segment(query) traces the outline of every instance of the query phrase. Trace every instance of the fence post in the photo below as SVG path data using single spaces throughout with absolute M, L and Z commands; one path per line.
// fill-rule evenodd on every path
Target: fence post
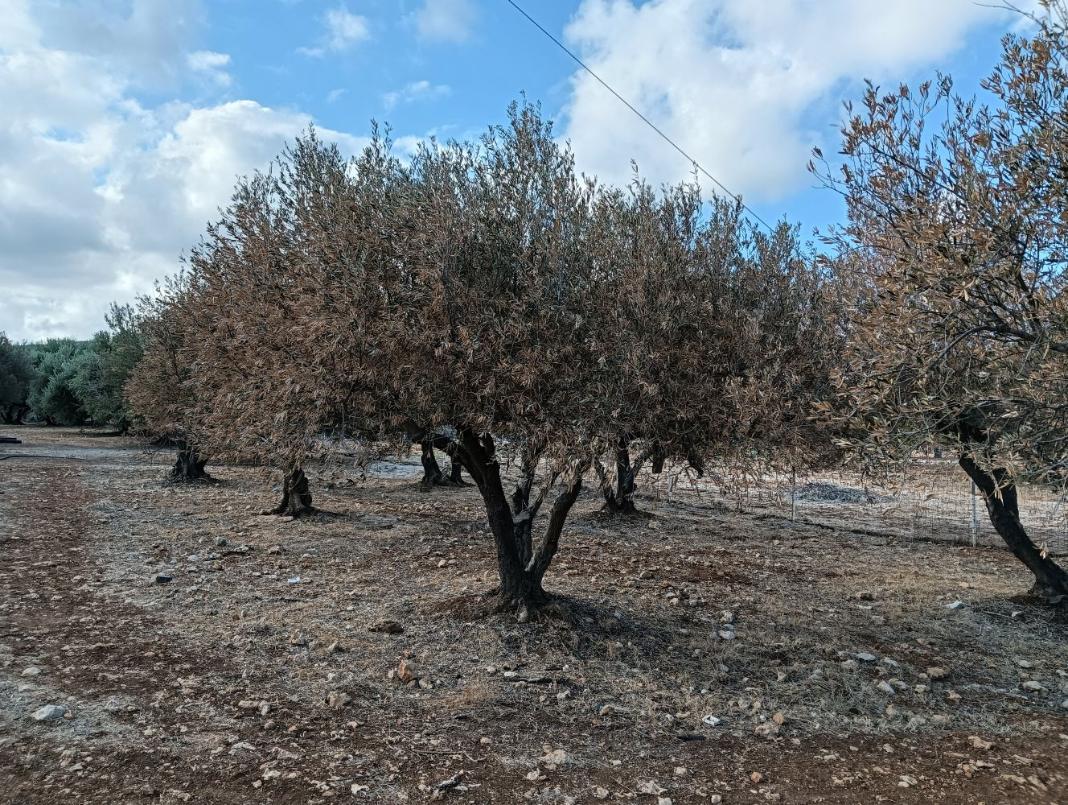
M 977 538 L 979 525 L 977 505 L 977 490 L 974 480 L 971 483 L 971 543 L 974 548 L 977 544 Z

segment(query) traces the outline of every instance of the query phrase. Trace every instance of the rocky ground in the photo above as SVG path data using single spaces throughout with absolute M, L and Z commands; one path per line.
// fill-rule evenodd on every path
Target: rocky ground
M 257 514 L 275 502 L 277 480 L 254 468 L 215 467 L 219 485 L 182 488 L 161 485 L 171 455 L 123 439 L 60 429 L 20 428 L 23 444 L 0 446 L 0 800 L 10 802 L 185 802 L 728 803 L 1068 802 L 1068 625 L 1063 616 L 1020 597 L 1027 573 L 1004 551 L 858 534 L 734 512 L 642 501 L 656 516 L 624 522 L 602 519 L 593 493 L 579 500 L 547 583 L 562 598 L 557 618 L 522 624 L 503 617 L 473 619 L 471 602 L 494 584 L 493 547 L 475 489 L 418 491 L 418 462 L 381 467 L 361 482 L 314 488 L 321 514 L 295 522 Z

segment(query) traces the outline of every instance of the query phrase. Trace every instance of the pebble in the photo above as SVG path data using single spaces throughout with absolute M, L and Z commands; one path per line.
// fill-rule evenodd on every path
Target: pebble
M 855 655 L 856 659 L 860 660 L 862 662 L 869 663 L 877 661 L 877 656 L 868 652 L 860 652 Z
M 570 760 L 568 755 L 563 749 L 556 749 L 546 753 L 541 759 L 541 762 L 545 764 L 550 768 L 566 764 Z
M 402 659 L 399 664 L 397 669 L 396 676 L 401 682 L 406 683 L 414 681 L 418 679 L 419 675 L 414 665 L 407 660 Z
M 336 710 L 340 710 L 346 706 L 351 701 L 351 697 L 346 693 L 337 691 L 333 691 L 327 694 L 326 701 L 327 705 L 332 709 Z
M 1046 688 L 1039 682 L 1034 680 L 1027 680 L 1022 683 L 1021 687 L 1025 690 L 1036 692 L 1042 691 Z
M 36 666 L 30 666 L 22 671 L 22 676 L 32 677 L 37 676 L 41 674 L 41 669 Z
M 67 709 L 61 705 L 49 704 L 41 707 L 32 713 L 31 717 L 33 720 L 41 722 L 46 721 L 52 721 L 64 718 L 67 713 Z
M 927 676 L 932 680 L 939 680 L 947 677 L 949 672 L 945 668 L 938 666 L 931 666 L 926 669 Z
M 164 584 L 169 583 L 173 581 L 173 577 L 165 573 L 157 573 L 153 580 L 155 584 Z

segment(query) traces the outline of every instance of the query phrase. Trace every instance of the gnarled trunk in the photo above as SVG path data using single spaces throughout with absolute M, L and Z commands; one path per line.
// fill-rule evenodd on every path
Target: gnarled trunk
M 581 489 L 582 473 L 577 470 L 556 498 L 542 539 L 538 545 L 534 545 L 532 524 L 549 486 L 532 501 L 530 495 L 536 456 L 524 458 L 523 476 L 510 501 L 504 489 L 492 439 L 488 434 L 477 436 L 470 431 L 459 430 L 456 455 L 461 460 L 478 487 L 486 507 L 487 517 L 495 542 L 500 583 L 499 592 L 501 606 L 515 610 L 522 621 L 533 611 L 548 602 L 549 598 L 543 587 L 544 576 L 557 550 L 564 522 Z
M 454 457 L 451 461 L 449 480 L 451 485 L 456 486 L 460 486 L 464 485 L 464 481 L 462 479 L 462 464 Z
M 421 452 L 421 462 L 423 469 L 423 477 L 420 481 L 420 485 L 425 491 L 437 486 L 463 486 L 461 462 L 456 458 L 456 442 L 444 435 L 431 435 L 427 434 L 420 440 Z M 449 455 L 451 464 L 448 475 L 443 472 L 435 456 L 435 448 L 444 452 Z
M 284 516 L 299 517 L 314 512 L 313 500 L 308 480 L 302 468 L 297 467 L 285 474 L 283 481 L 283 495 L 280 503 L 271 513 Z
M 1000 467 L 988 472 L 978 465 L 970 455 L 964 454 L 958 459 L 961 466 L 982 493 L 991 524 L 1017 558 L 1026 565 L 1036 578 L 1032 592 L 1045 598 L 1052 603 L 1060 603 L 1068 597 L 1068 574 L 1048 556 L 1044 556 L 1030 538 L 1020 520 L 1016 487 L 1009 474 Z
M 632 465 L 630 456 L 628 440 L 624 437 L 620 437 L 617 446 L 615 458 L 615 486 L 607 483 L 603 487 L 603 493 L 605 500 L 603 511 L 610 514 L 631 515 L 639 513 L 633 501 L 635 490 L 635 476 L 638 468 Z
M 201 456 L 193 447 L 181 447 L 178 451 L 175 463 L 169 476 L 171 481 L 181 483 L 205 481 L 210 480 L 211 476 L 204 469 L 208 459 Z
M 437 461 L 434 451 L 433 439 L 424 439 L 421 443 L 421 462 L 423 469 L 423 477 L 420 484 L 424 489 L 429 489 L 445 482 L 445 478 Z
M 630 450 L 630 436 L 619 435 L 616 448 L 614 481 L 609 480 L 607 471 L 598 464 L 598 471 L 601 475 L 602 493 L 606 502 L 601 510 L 607 514 L 630 516 L 640 515 L 645 516 L 637 507 L 634 501 L 635 490 L 637 486 L 636 477 L 648 460 L 652 462 L 651 470 L 655 474 L 662 472 L 665 459 L 664 452 L 659 442 L 655 441 L 646 444 L 632 461 Z

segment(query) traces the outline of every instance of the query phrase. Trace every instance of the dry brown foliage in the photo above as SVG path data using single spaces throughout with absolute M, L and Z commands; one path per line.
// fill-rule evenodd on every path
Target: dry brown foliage
M 825 394 L 834 353 L 833 288 L 800 254 L 795 231 L 784 225 L 765 236 L 743 220 L 739 206 L 716 201 L 707 212 L 695 187 L 685 184 L 656 193 L 637 179 L 629 191 L 614 190 L 577 176 L 572 157 L 534 106 L 514 105 L 508 125 L 492 128 L 476 143 L 425 144 L 407 163 L 391 153 L 388 137 L 377 132 L 368 148 L 349 163 L 310 131 L 282 155 L 271 171 L 240 183 L 232 203 L 192 256 L 184 292 L 157 301 L 172 319 L 181 307 L 179 345 L 183 427 L 210 454 L 250 457 L 293 473 L 331 448 L 323 434 L 334 433 L 406 445 L 415 434 L 453 428 L 455 456 L 480 487 L 496 542 L 503 604 L 525 612 L 546 600 L 541 584 L 587 470 L 636 442 L 660 462 L 674 458 L 699 466 L 710 453 L 744 468 L 805 465 L 827 456 L 828 440 L 806 417 L 812 402 Z M 516 462 L 520 477 L 513 492 L 504 491 L 501 458 Z M 542 533 L 533 528 L 543 502 L 553 500 Z
M 1030 542 L 1019 521 L 1015 483 L 1021 478 L 1063 486 L 1068 462 L 1068 275 L 1065 270 L 1068 225 L 1068 8 L 1049 2 L 1033 37 L 1006 36 L 1000 64 L 983 85 L 994 98 L 989 105 L 955 95 L 949 78 L 885 94 L 871 85 L 844 130 L 844 162 L 836 174 L 823 162 L 817 172 L 846 197 L 850 222 L 832 237 L 855 284 L 856 301 L 844 367 L 837 379 L 841 410 L 852 431 L 851 445 L 871 460 L 903 460 L 924 443 L 938 443 L 959 451 L 961 464 L 985 495 L 992 521 L 1013 550 L 1035 573 L 1039 590 L 1057 600 L 1068 594 L 1068 576 Z

